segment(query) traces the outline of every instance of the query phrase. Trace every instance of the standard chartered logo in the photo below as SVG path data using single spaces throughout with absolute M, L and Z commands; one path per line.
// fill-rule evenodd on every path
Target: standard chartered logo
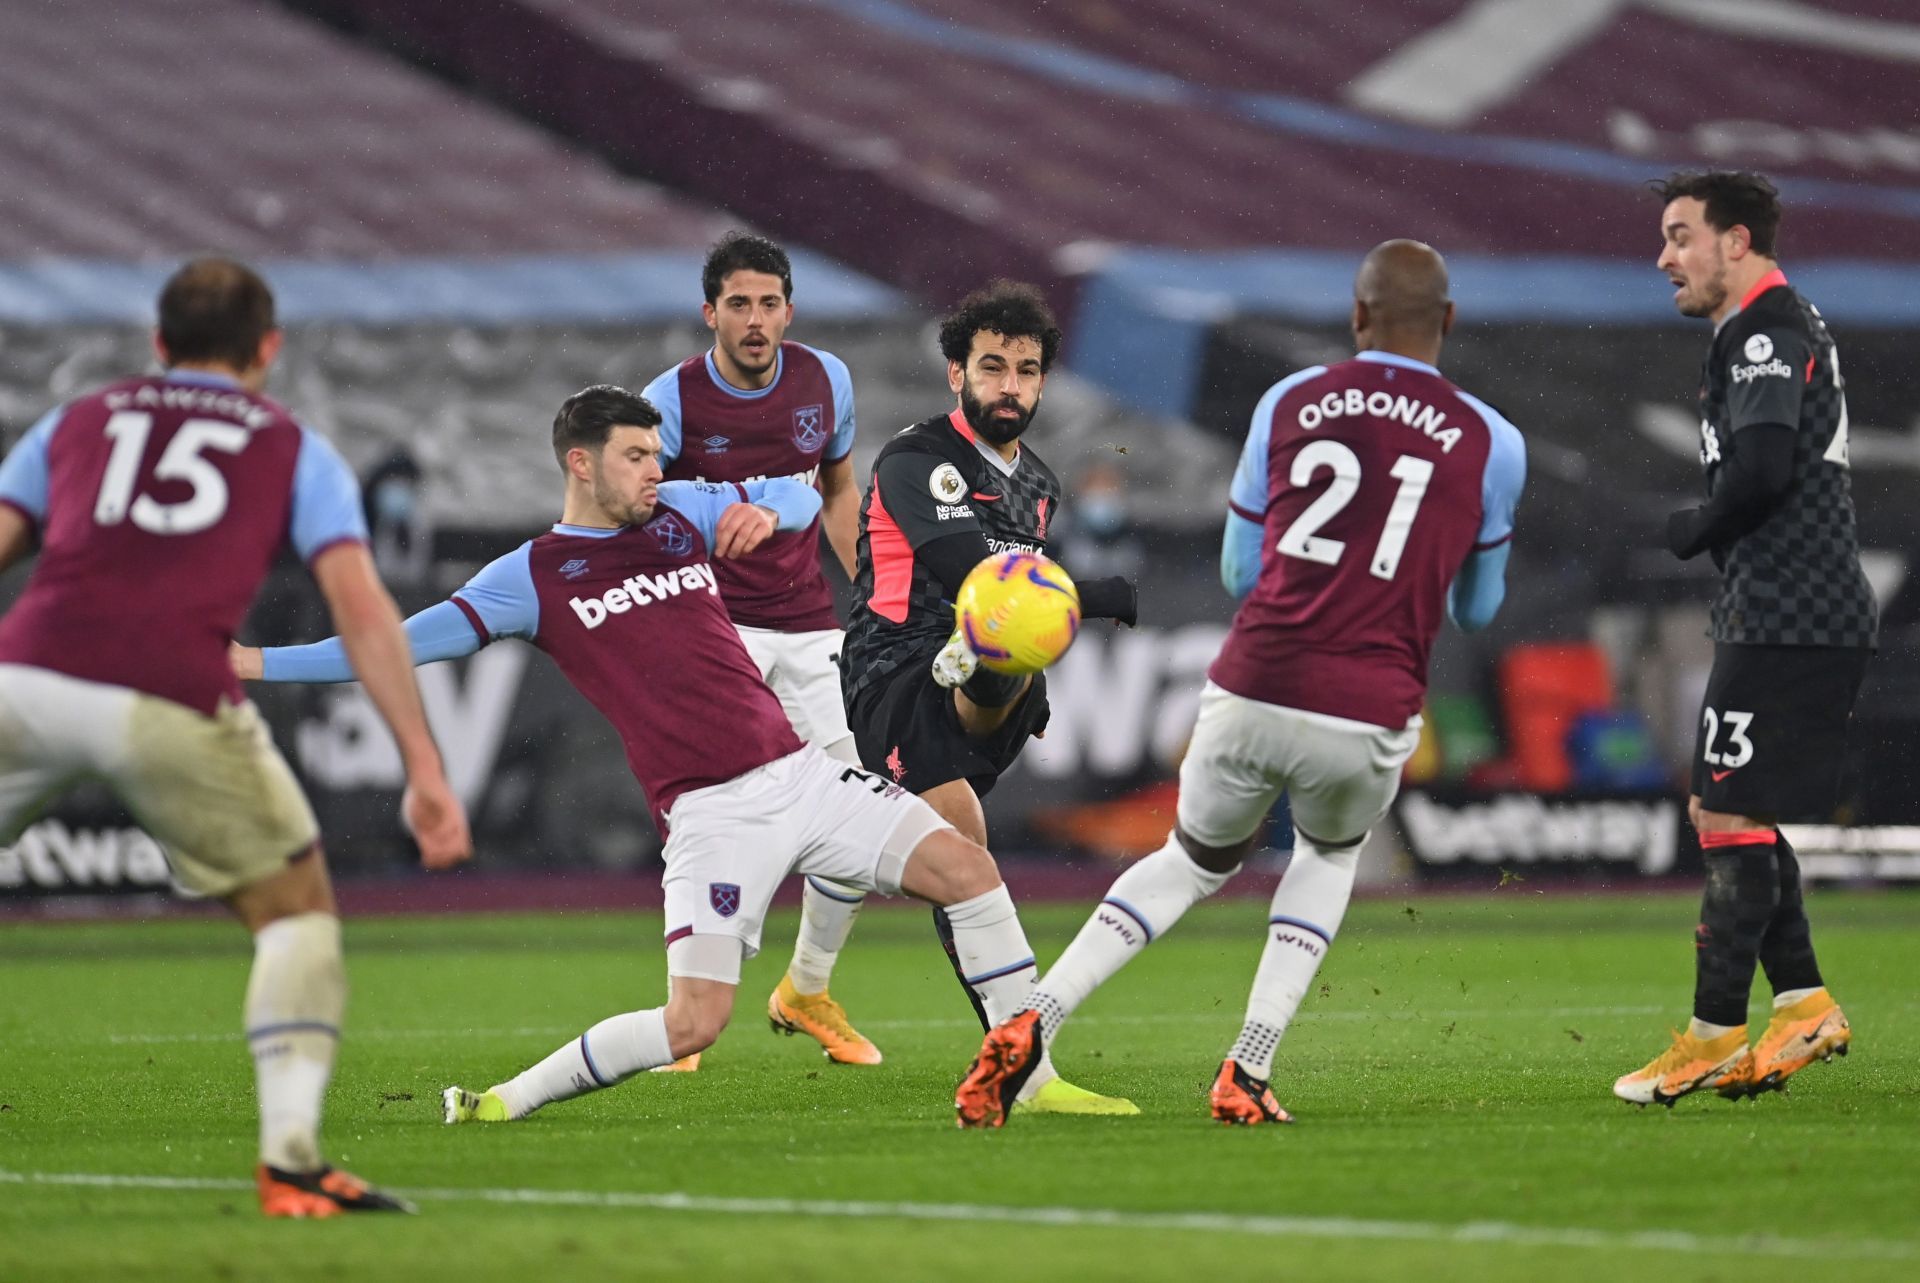
M 588 630 L 596 629 L 611 616 L 625 613 L 637 606 L 644 606 L 689 592 L 704 591 L 718 596 L 717 578 L 710 564 L 700 563 L 661 573 L 635 575 L 596 597 L 573 597 L 568 603 Z

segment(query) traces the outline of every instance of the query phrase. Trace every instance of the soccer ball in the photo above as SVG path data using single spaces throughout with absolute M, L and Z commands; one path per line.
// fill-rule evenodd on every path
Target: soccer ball
M 978 564 L 967 576 L 956 597 L 956 618 L 963 637 L 985 667 L 1002 674 L 1019 675 L 1039 672 L 1058 660 L 1073 642 L 1082 618 L 1077 588 L 1066 571 L 1055 562 L 1035 553 L 1011 551 L 992 555 Z

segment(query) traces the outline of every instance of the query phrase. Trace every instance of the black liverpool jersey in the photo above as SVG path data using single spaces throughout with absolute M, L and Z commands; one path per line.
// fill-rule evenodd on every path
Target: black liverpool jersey
M 1055 475 L 1024 442 L 1010 468 L 977 439 L 961 414 L 956 412 L 916 424 L 893 437 L 878 454 L 861 510 L 853 606 L 843 649 L 844 687 L 848 699 L 909 663 L 925 665 L 949 638 L 955 625 L 953 604 L 944 586 L 917 560 L 916 550 L 938 538 L 971 530 L 983 535 L 990 550 L 1045 552 L 1049 528 L 1055 520 L 1062 490 Z
M 1860 565 L 1849 470 L 1847 413 L 1836 348 L 1821 315 L 1775 271 L 1761 281 L 1715 335 L 1706 360 L 1701 390 L 1703 459 L 1709 495 L 1717 480 L 1723 448 L 1737 445 L 1734 434 L 1754 423 L 1778 423 L 1796 428 L 1792 484 L 1784 500 L 1761 525 L 1724 549 L 1723 581 L 1711 613 L 1711 637 L 1726 643 L 1795 646 L 1873 647 L 1877 639 L 1877 604 Z

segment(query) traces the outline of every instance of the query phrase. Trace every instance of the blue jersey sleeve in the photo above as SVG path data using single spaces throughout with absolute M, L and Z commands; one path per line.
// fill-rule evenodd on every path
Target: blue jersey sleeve
M 1461 393 L 1462 398 L 1479 412 L 1489 427 L 1492 440 L 1483 480 L 1483 519 L 1476 541 L 1476 550 L 1484 550 L 1509 540 L 1513 534 L 1516 509 L 1525 483 L 1526 459 L 1524 440 L 1517 428 L 1496 410 L 1468 394 Z
M 357 478 L 332 443 L 304 426 L 294 472 L 290 541 L 301 559 L 308 562 L 328 547 L 343 541 L 367 542 L 368 534 Z
M 727 508 L 739 503 L 755 503 L 776 512 L 776 531 L 789 532 L 803 530 L 813 522 L 821 508 L 821 496 L 816 488 L 790 478 L 773 478 L 745 483 L 677 481 L 661 483 L 658 499 L 690 519 L 710 546 L 716 541 L 718 521 Z
M 24 512 L 37 523 L 44 524 L 49 492 L 48 446 L 52 435 L 64 413 L 65 406 L 50 410 L 37 421 L 0 463 L 0 499 Z
M 480 570 L 453 598 L 411 616 L 404 624 L 414 664 L 418 665 L 471 655 L 493 639 L 508 636 L 531 638 L 538 627 L 538 603 L 530 572 L 530 544 L 524 544 Z M 305 646 L 262 649 L 262 680 L 275 682 L 333 683 L 356 679 L 341 640 L 337 637 Z
M 679 456 L 683 447 L 683 431 L 679 384 L 679 366 L 675 365 L 654 379 L 642 390 L 642 396 L 659 411 L 662 419 L 659 429 L 662 446 L 660 464 L 663 469 L 670 467 Z
M 530 563 L 532 546 L 529 541 L 484 567 L 453 595 L 453 603 L 469 612 L 469 627 L 480 644 L 506 636 L 530 640 L 537 634 L 539 623 L 539 601 L 532 577 Z
M 1250 419 L 1249 431 L 1231 482 L 1229 500 L 1232 510 L 1257 525 L 1263 517 L 1270 500 L 1269 449 L 1275 410 L 1282 397 L 1299 384 L 1324 372 L 1326 367 L 1318 366 L 1296 373 L 1269 388 L 1257 404 Z
M 853 449 L 856 435 L 854 390 L 850 370 L 844 361 L 830 353 L 809 348 L 821 362 L 827 374 L 836 409 L 836 419 L 833 430 L 822 457 L 824 462 L 837 462 L 847 457 Z
M 1223 585 L 1236 600 L 1244 598 L 1252 589 L 1258 577 L 1264 542 L 1264 525 L 1243 516 L 1237 511 L 1230 511 L 1226 520 L 1221 552 L 1220 571 Z

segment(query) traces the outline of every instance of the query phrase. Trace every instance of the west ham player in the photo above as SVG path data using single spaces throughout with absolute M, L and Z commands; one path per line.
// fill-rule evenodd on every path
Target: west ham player
M 1045 303 L 1032 287 L 1001 280 L 967 298 L 939 327 L 955 409 L 900 432 L 881 449 L 862 508 L 855 603 L 850 617 L 843 677 L 848 710 L 862 762 L 922 797 L 961 832 L 984 845 L 987 831 L 980 800 L 1048 719 L 1044 677 L 1007 677 L 981 669 L 956 632 L 952 602 L 967 573 L 994 550 L 1043 551 L 1062 498 L 1055 475 L 1021 439 L 1036 413 L 1062 335 Z M 1061 1081 L 1046 1064 L 1029 1081 L 1021 1106 L 1046 1112 L 1137 1113 L 1130 1103 L 1095 1095 Z M 1084 618 L 1135 622 L 1136 590 L 1122 577 L 1079 581 Z M 963 984 L 968 975 L 954 954 L 944 915 L 934 915 Z
M 775 534 L 754 557 L 722 559 L 715 567 L 723 600 L 762 677 L 774 689 L 799 737 L 842 761 L 858 764 L 841 697 L 838 659 L 844 639 L 820 562 L 819 535 L 821 528 L 850 578 L 854 571 L 858 497 L 851 457 L 856 426 L 851 378 L 846 363 L 829 353 L 783 339 L 793 315 L 791 266 L 786 252 L 763 237 L 733 231 L 712 247 L 702 268 L 703 318 L 714 334 L 714 346 L 659 375 L 642 393 L 660 414 L 661 462 L 667 479 L 741 482 L 783 475 L 817 485 L 822 495 L 821 517 L 802 530 Z M 855 888 L 812 877 L 804 880 L 802 918 L 792 962 L 767 1004 L 774 1029 L 809 1034 L 840 1064 L 879 1064 L 881 1051 L 856 1030 L 828 991 L 831 972 L 864 898 Z M 697 1056 L 675 1066 L 696 1069 Z
M 393 732 L 408 776 L 402 811 L 429 868 L 452 866 L 471 854 L 466 823 L 427 727 L 395 606 L 375 576 L 356 481 L 336 451 L 260 393 L 282 343 L 268 286 L 243 264 L 212 258 L 189 262 L 168 280 L 159 298 L 156 349 L 166 373 L 121 381 L 50 412 L 0 464 L 0 568 L 26 555 L 37 532 L 41 553 L 23 594 L 0 622 L 0 828 L 9 842 L 39 807 L 81 775 L 102 778 L 161 845 L 181 886 L 224 901 L 254 936 L 255 953 L 244 1013 L 260 1108 L 259 1203 L 269 1217 L 331 1217 L 344 1212 L 413 1209 L 323 1161 L 317 1132 L 347 996 L 338 919 L 312 809 L 228 667 L 226 647 L 283 543 L 307 560 L 345 640 L 345 652 Z
M 1683 560 L 1708 551 L 1724 573 L 1710 616 L 1715 655 L 1699 723 L 1690 806 L 1708 873 L 1696 938 L 1696 983 L 1692 1021 L 1666 1052 L 1614 1084 L 1615 1095 L 1635 1103 L 1665 1102 L 1709 1086 L 1732 1098 L 1779 1088 L 1798 1069 L 1849 1050 L 1850 1024 L 1824 986 L 1805 913 L 1797 860 L 1777 821 L 1830 821 L 1836 802 L 1846 729 L 1877 635 L 1877 605 L 1859 562 L 1848 468 L 1848 420 L 1836 348 L 1817 310 L 1789 285 L 1774 255 L 1781 210 L 1774 187 L 1759 174 L 1723 172 L 1677 174 L 1654 186 L 1662 202 L 1663 249 L 1656 264 L 1674 284 L 1678 311 L 1715 322 L 1700 391 L 1707 503 L 1672 515 L 1668 545 Z M 1749 1051 L 1747 1009 L 1757 961 L 1775 992 L 1769 1025 Z
M 615 725 L 666 838 L 664 880 L 670 993 L 665 1007 L 611 1016 L 519 1075 L 478 1094 L 455 1086 L 445 1092 L 446 1122 L 505 1121 L 700 1051 L 711 1044 L 729 1020 L 743 959 L 757 951 L 763 920 L 777 885 L 796 870 L 868 890 L 911 895 L 945 907 L 977 1001 L 1005 1017 L 1030 984 L 1033 955 L 991 856 L 915 797 L 798 739 L 775 693 L 761 680 L 722 603 L 714 561 L 751 552 L 775 533 L 810 529 L 821 507 L 817 490 L 790 477 L 745 483 L 661 482 L 659 415 L 645 400 L 604 385 L 571 396 L 554 420 L 553 445 L 567 485 L 561 523 L 484 568 L 451 599 L 410 618 L 406 628 L 418 663 L 466 655 L 501 637 L 522 637 L 548 653 L 572 683 Z M 269 680 L 342 681 L 350 677 L 337 641 L 304 647 L 234 652 L 236 671 Z
M 1328 950 L 1347 908 L 1360 847 L 1397 792 L 1401 768 L 1416 746 L 1431 645 L 1445 613 L 1466 630 L 1485 626 L 1499 607 L 1515 506 L 1524 480 L 1524 444 L 1500 414 L 1445 380 L 1434 366 L 1454 317 L 1444 262 L 1424 244 L 1396 239 L 1373 249 L 1357 273 L 1351 326 L 1360 353 L 1353 361 L 1301 371 L 1273 386 L 1258 403 L 1233 483 L 1222 553 L 1222 580 L 1242 603 L 1202 696 L 1199 718 L 1181 773 L 1176 827 L 1164 846 L 1129 868 L 1014 1018 L 992 1029 L 955 1095 L 961 1127 L 1001 1126 L 1021 1085 L 1071 1013 L 1095 989 L 1235 873 L 1279 794 L 1290 797 L 1296 836 L 1293 856 L 1272 901 L 1270 924 L 1242 1029 L 1210 1093 L 1213 1118 L 1236 1125 L 1290 1122 L 1268 1087 L 1273 1053 Z

